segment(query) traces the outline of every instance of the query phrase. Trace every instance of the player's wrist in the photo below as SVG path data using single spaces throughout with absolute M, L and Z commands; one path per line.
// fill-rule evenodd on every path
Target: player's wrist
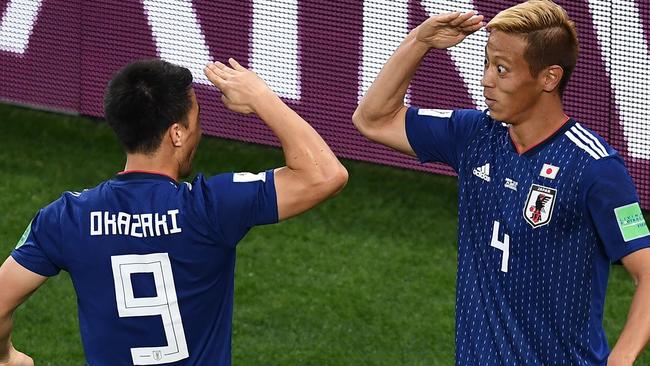
M 415 51 L 420 53 L 424 55 L 425 54 L 434 47 L 426 40 L 418 37 L 419 26 L 418 28 L 413 29 L 407 37 L 405 41 L 406 45 L 411 51 Z
M 274 113 L 272 112 L 284 103 L 282 101 L 274 92 L 267 88 L 267 89 L 260 92 L 254 100 L 251 106 L 252 111 L 258 116 L 263 119 L 269 113 Z
M 613 350 L 609 357 L 608 356 L 608 361 L 607 366 L 632 366 L 636 358 L 634 354 L 619 352 L 617 350 Z

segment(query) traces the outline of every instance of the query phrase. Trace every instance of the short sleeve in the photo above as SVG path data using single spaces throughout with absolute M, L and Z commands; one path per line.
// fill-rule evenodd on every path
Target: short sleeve
M 605 252 L 611 262 L 617 262 L 622 258 L 642 248 L 650 247 L 650 233 L 644 219 L 639 203 L 639 199 L 634 185 L 628 172 L 619 156 L 617 155 L 594 161 L 586 172 L 585 180 L 587 184 L 586 206 L 598 234 L 603 244 Z
M 467 147 L 473 134 L 477 131 L 481 119 L 485 114 L 477 110 L 454 110 L 422 109 L 410 107 L 406 115 L 406 133 L 410 144 L 421 162 L 440 162 L 445 163 L 458 171 L 460 153 Z
M 253 226 L 274 223 L 278 223 L 278 212 L 273 169 L 259 174 L 243 173 L 227 173 L 211 177 L 204 182 L 211 198 L 207 208 L 210 214 L 216 221 L 217 230 L 227 245 L 235 246 Z
M 58 224 L 52 221 L 52 216 L 41 210 L 27 227 L 25 232 L 10 255 L 21 265 L 31 271 L 41 275 L 50 277 L 58 274 L 61 268 L 51 259 L 51 254 L 47 255 L 48 248 L 53 248 L 58 245 L 59 233 Z

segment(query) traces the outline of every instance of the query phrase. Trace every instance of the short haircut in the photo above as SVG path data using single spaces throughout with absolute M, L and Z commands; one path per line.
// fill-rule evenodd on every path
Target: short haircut
M 104 96 L 104 105 L 105 117 L 108 123 L 114 131 L 127 153 L 140 153 L 149 154 L 155 152 L 159 148 L 164 134 L 171 125 L 177 122 L 187 126 L 187 114 L 191 107 L 191 100 L 192 76 L 190 71 L 186 68 L 175 65 L 165 61 L 153 59 L 136 61 L 129 64 L 116 73 L 109 83 Z
M 488 31 L 497 30 L 521 36 L 528 44 L 523 56 L 529 65 L 531 74 L 536 77 L 542 69 L 552 65 L 560 65 L 563 69 L 564 73 L 559 85 L 559 92 L 562 96 L 576 64 L 579 51 L 579 46 L 577 34 L 574 22 L 570 20 L 565 10 L 551 0 L 530 0 L 504 10 L 495 16 L 487 25 Z

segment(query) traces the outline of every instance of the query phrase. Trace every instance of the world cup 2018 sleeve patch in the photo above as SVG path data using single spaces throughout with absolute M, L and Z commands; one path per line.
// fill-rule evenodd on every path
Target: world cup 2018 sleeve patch
M 31 227 L 33 220 L 27 225 L 27 226 L 23 234 L 16 244 L 14 249 L 17 249 L 21 247 L 26 241 L 28 237 L 31 232 Z
M 537 228 L 546 225 L 551 221 L 553 210 L 555 204 L 557 193 L 557 189 L 550 188 L 535 184 L 532 184 L 529 192 L 523 212 L 524 219 L 534 228 Z
M 638 202 L 616 208 L 614 210 L 618 225 L 625 242 L 644 237 L 650 235 L 650 232 L 647 226 Z

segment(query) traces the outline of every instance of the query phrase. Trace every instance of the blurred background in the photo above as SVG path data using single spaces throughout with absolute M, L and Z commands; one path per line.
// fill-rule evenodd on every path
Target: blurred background
M 352 126 L 350 117 L 360 97 L 407 32 L 431 14 L 457 10 L 475 10 L 489 18 L 518 1 L 411 1 L 223 0 L 93 1 L 69 0 L 0 0 L 0 121 L 6 136 L 0 158 L 0 249 L 6 258 L 36 211 L 68 190 L 76 191 L 96 185 L 122 169 L 125 157 L 102 117 L 102 94 L 112 74 L 133 59 L 162 58 L 189 68 L 193 72 L 206 135 L 197 153 L 195 170 L 210 174 L 226 171 L 259 171 L 284 164 L 277 141 L 260 121 L 226 111 L 200 70 L 206 62 L 234 57 L 263 76 L 274 90 L 322 134 L 350 171 L 350 182 L 340 196 L 303 216 L 278 225 L 254 229 L 239 246 L 236 279 L 233 363 L 241 365 L 453 365 L 456 256 L 457 186 L 451 170 L 443 165 L 424 165 L 365 140 Z M 606 138 L 624 158 L 639 191 L 643 208 L 650 208 L 650 28 L 650 4 L 646 1 L 584 1 L 558 1 L 576 22 L 581 43 L 581 56 L 565 96 L 568 114 Z M 14 344 L 34 356 L 39 365 L 82 365 L 84 360 L 78 332 L 74 291 L 65 273 L 48 281 L 17 313 Z M 416 75 L 406 100 L 409 104 L 432 108 L 484 108 L 480 83 L 486 32 L 479 32 L 452 50 L 432 52 Z M 606 304 L 605 327 L 612 343 L 622 328 L 634 287 L 624 268 L 613 266 Z M 636 364 L 650 366 L 650 354 Z

